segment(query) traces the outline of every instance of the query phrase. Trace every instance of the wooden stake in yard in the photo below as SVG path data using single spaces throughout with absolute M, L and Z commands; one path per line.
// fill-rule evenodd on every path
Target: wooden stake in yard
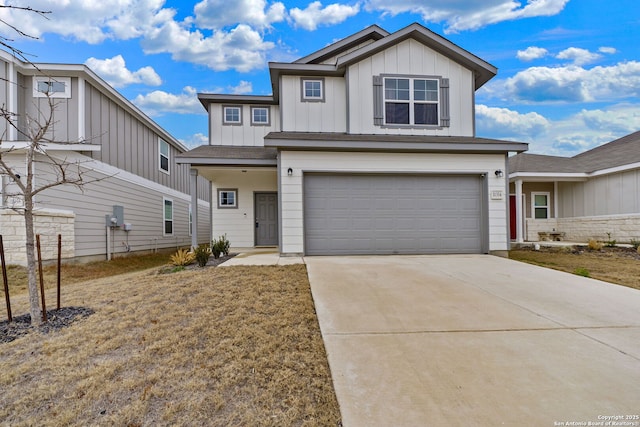
M 61 256 L 62 242 L 62 238 L 61 234 L 58 234 L 58 246 L 57 269 L 57 310 L 60 310 L 61 300 Z
M 8 322 L 12 322 L 12 317 L 10 299 L 9 294 L 8 281 L 6 269 L 5 256 L 2 235 L 0 235 L 0 260 L 2 272 L 6 305 L 7 310 Z
M 37 256 L 39 273 L 40 287 L 42 307 L 42 318 L 43 322 L 47 322 L 47 317 L 45 299 L 43 276 L 42 262 L 41 251 L 40 236 L 38 233 L 36 236 L 37 252 Z

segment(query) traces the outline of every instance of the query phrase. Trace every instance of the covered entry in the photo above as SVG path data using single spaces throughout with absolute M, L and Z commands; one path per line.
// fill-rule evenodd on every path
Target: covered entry
M 486 201 L 485 178 L 479 174 L 452 175 L 374 174 L 336 174 L 306 173 L 304 177 L 304 219 L 305 253 L 309 255 L 360 254 L 419 254 L 452 253 L 482 253 L 487 251 Z

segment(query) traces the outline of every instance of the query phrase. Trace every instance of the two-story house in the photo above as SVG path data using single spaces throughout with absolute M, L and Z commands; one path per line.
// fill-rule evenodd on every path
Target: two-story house
M 497 74 L 495 67 L 417 23 L 391 34 L 374 25 L 291 63 L 269 63 L 272 96 L 241 96 L 199 93 L 198 97 L 209 114 L 209 143 L 177 157 L 213 183 L 212 226 L 214 235 L 226 233 L 234 246 L 277 246 L 283 255 L 479 253 L 498 252 L 508 250 L 507 153 L 526 151 L 526 144 L 475 137 L 474 108 L 475 91 Z
M 15 115 L 0 121 L 2 159 L 24 180 L 27 174 L 24 148 L 28 142 L 29 130 L 48 123 L 49 127 L 41 142 L 46 142 L 32 165 L 36 188 L 57 181 L 60 170 L 50 165 L 52 161 L 66 165 L 69 176 L 81 171 L 87 184 L 81 188 L 70 185 L 52 187 L 35 196 L 35 229 L 41 236 L 44 260 L 57 257 L 57 235 L 62 234 L 63 258 L 101 259 L 130 252 L 159 250 L 191 245 L 191 234 L 197 234 L 202 242 L 209 242 L 210 181 L 190 175 L 188 166 L 176 163 L 176 157 L 188 149 L 84 65 L 26 63 L 5 52 L 0 51 L 0 100 L 5 110 Z M 6 174 L 0 177 L 0 233 L 3 237 L 7 262 L 21 264 L 26 262 L 24 220 L 20 210 L 23 203 L 16 184 Z M 198 187 L 198 200 L 190 197 L 190 186 Z M 202 219 L 196 223 L 191 220 L 199 210 Z M 54 111 L 52 120 L 47 120 L 52 101 Z

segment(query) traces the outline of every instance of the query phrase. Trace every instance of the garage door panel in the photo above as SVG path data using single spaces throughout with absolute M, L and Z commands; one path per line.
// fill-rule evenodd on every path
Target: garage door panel
M 341 175 L 307 174 L 304 180 L 305 211 L 304 216 L 306 253 L 310 255 L 331 254 L 454 253 L 477 253 L 482 251 L 482 181 L 479 175 L 449 175 L 445 176 L 423 175 L 367 175 L 363 174 Z

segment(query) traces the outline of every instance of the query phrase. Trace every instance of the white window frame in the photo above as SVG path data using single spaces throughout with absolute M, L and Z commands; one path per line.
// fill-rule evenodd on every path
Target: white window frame
M 440 93 L 440 81 L 439 77 L 421 76 L 390 75 L 383 77 L 383 103 L 384 125 L 396 127 L 440 127 L 441 100 Z M 409 80 L 409 100 L 387 99 L 386 85 L 388 80 Z M 386 107 L 387 103 L 402 104 L 407 104 L 409 109 L 409 123 L 394 123 L 388 122 Z M 437 101 L 427 100 L 415 100 L 415 80 L 426 81 L 432 81 L 436 82 L 436 87 L 435 91 L 437 96 Z M 419 104 L 425 104 L 436 105 L 437 110 L 435 123 L 419 124 L 415 124 L 415 106 Z
M 159 156 L 158 160 L 159 160 L 158 166 L 160 171 L 166 174 L 170 174 L 170 144 L 166 141 L 162 140 L 164 139 L 159 138 L 158 143 L 158 150 Z M 163 169 L 162 164 L 162 158 L 166 158 L 167 162 L 167 170 Z M 163 145 L 166 145 L 167 151 L 166 157 L 163 153 L 162 154 L 162 149 Z
M 251 114 L 251 125 L 254 126 L 270 126 L 270 107 L 268 106 L 253 106 L 250 108 Z M 266 111 L 266 121 L 256 121 L 255 118 L 255 112 L 259 110 L 263 110 Z
M 173 236 L 175 231 L 174 213 L 174 206 L 173 199 L 168 198 L 163 196 L 162 212 L 162 216 L 163 220 L 162 224 L 163 236 Z M 168 201 L 171 205 L 171 217 L 167 219 L 166 210 L 166 206 Z M 171 222 L 171 233 L 166 233 L 166 226 L 168 221 Z
M 242 125 L 242 115 L 243 109 L 241 105 L 224 105 L 222 108 L 222 117 L 223 125 L 236 125 L 234 126 Z M 227 110 L 231 110 L 229 109 L 237 109 L 238 111 L 238 120 L 227 120 Z
M 304 102 L 325 102 L 325 93 L 324 84 L 325 86 L 324 78 L 301 78 L 301 100 Z M 318 83 L 320 92 L 319 96 L 308 96 L 307 94 L 306 87 L 307 83 Z
M 222 188 L 217 190 L 217 203 L 218 209 L 238 209 L 238 188 Z M 233 193 L 234 197 L 233 204 L 228 204 L 228 195 L 224 201 L 223 199 L 223 193 Z
M 38 98 L 43 98 L 47 97 L 47 92 L 45 92 L 38 90 L 38 86 L 42 83 L 47 83 L 51 86 L 52 84 L 57 83 L 64 84 L 65 91 L 61 91 L 49 92 L 48 95 L 51 98 L 71 98 L 71 77 L 55 77 L 37 76 L 33 76 L 33 97 Z
M 550 192 L 531 192 L 531 219 L 547 219 L 551 218 L 550 213 L 551 215 L 550 196 Z M 535 200 L 536 196 L 546 196 L 547 204 L 543 206 L 537 206 Z M 546 218 L 536 218 L 536 209 L 542 209 L 546 209 Z

